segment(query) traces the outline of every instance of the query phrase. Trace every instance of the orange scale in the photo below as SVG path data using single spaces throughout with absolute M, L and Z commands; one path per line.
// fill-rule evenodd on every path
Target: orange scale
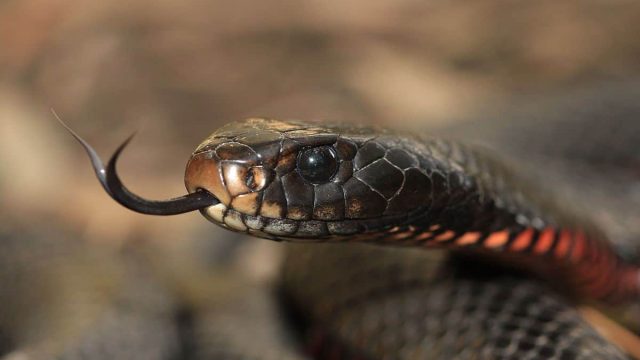
M 480 232 L 467 232 L 460 237 L 456 240 L 456 244 L 461 245 L 470 245 L 478 242 L 482 235 Z
M 539 254 L 544 254 L 548 252 L 554 242 L 556 233 L 555 229 L 551 228 L 547 228 L 541 232 L 536 243 L 535 244 L 533 249 L 534 253 Z
M 500 247 L 504 245 L 508 242 L 510 235 L 509 231 L 505 230 L 492 233 L 487 237 L 483 243 L 484 246 L 488 248 L 496 248 Z
M 442 242 L 450 240 L 454 238 L 456 234 L 454 231 L 448 230 L 443 233 L 438 235 L 433 239 L 438 242 Z
M 556 258 L 564 258 L 568 253 L 571 247 L 573 236 L 571 232 L 567 230 L 562 230 L 559 236 L 559 239 L 554 251 Z
M 516 237 L 511 246 L 511 250 L 516 251 L 521 251 L 529 247 L 532 241 L 534 234 L 534 229 L 528 228 L 523 231 Z
M 433 233 L 431 232 L 425 232 L 418 234 L 414 239 L 414 240 L 419 241 L 421 241 L 429 239 L 433 236 Z
M 412 236 L 415 233 L 412 231 L 404 231 L 406 232 L 395 233 L 390 236 L 392 240 L 403 240 L 408 238 Z

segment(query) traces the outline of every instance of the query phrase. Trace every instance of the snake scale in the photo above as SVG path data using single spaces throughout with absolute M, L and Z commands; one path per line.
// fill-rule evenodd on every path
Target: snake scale
M 168 215 L 198 210 L 209 220 L 225 228 L 263 238 L 291 242 L 284 264 L 279 295 L 303 345 L 298 351 L 276 340 L 267 346 L 269 350 L 248 356 L 241 342 L 217 342 L 208 354 L 212 358 L 303 358 L 307 356 L 323 359 L 625 359 L 625 352 L 599 334 L 580 315 L 574 305 L 587 301 L 611 307 L 637 302 L 640 284 L 633 240 L 635 232 L 621 230 L 636 220 L 620 221 L 608 227 L 572 202 L 559 193 L 553 175 L 535 176 L 481 147 L 433 136 L 399 133 L 382 128 L 254 118 L 223 126 L 198 146 L 188 162 L 185 179 L 188 195 L 165 201 L 151 201 L 136 196 L 122 184 L 116 172 L 116 161 L 127 142 L 121 146 L 105 168 L 93 149 L 80 138 L 106 191 L 122 205 L 142 213 Z M 633 168 L 636 157 L 620 156 Z M 225 339 L 225 329 L 215 329 L 216 337 Z M 597 157 L 588 163 L 616 161 Z M 623 241 L 612 236 L 625 233 L 630 238 Z M 207 339 L 197 346 L 207 348 Z M 574 191 L 591 181 L 584 180 Z

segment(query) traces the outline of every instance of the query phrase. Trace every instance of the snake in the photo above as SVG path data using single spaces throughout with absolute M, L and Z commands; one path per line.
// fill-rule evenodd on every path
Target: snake
M 575 307 L 585 303 L 610 309 L 636 303 L 640 294 L 640 268 L 632 250 L 622 247 L 590 214 L 563 200 L 550 177 L 534 176 L 487 148 L 438 136 L 394 131 L 378 127 L 264 118 L 251 118 L 226 124 L 204 140 L 191 155 L 185 170 L 186 195 L 168 200 L 148 200 L 127 189 L 118 176 L 115 164 L 131 137 L 119 147 L 106 166 L 86 141 L 67 127 L 88 153 L 99 181 L 113 199 L 135 212 L 154 215 L 174 215 L 198 210 L 207 220 L 228 230 L 289 244 L 277 293 L 294 333 L 303 345 L 297 350 L 275 340 L 266 347 L 270 350 L 247 355 L 251 339 L 238 335 L 233 350 L 216 343 L 218 358 L 417 359 L 626 359 L 629 351 L 594 329 Z

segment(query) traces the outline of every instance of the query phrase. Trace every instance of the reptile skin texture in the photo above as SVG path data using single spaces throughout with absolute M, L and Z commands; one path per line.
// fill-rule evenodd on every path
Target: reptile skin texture
M 443 252 L 428 252 L 404 249 L 392 250 L 372 246 L 339 244 L 335 245 L 291 245 L 283 270 L 283 287 L 308 328 L 309 352 L 322 359 L 620 359 L 626 358 L 616 347 L 609 344 L 581 319 L 577 312 L 567 304 L 567 299 L 553 294 L 544 284 L 532 281 L 482 262 L 476 263 L 468 258 L 448 260 Z
M 510 261 L 516 260 L 529 269 L 569 286 L 576 294 L 610 302 L 620 302 L 638 296 L 640 270 L 620 255 L 607 239 L 606 235 L 579 212 L 570 208 L 542 184 L 536 186 L 491 155 L 463 145 L 438 139 L 398 134 L 381 129 L 344 127 L 256 118 L 230 124 L 220 129 L 199 146 L 187 166 L 185 181 L 189 192 L 207 190 L 222 202 L 202 211 L 210 220 L 227 228 L 270 239 L 305 241 L 367 242 L 384 245 L 441 248 L 487 252 Z M 335 153 L 335 173 L 316 184 L 305 178 L 299 168 L 300 156 L 310 149 L 325 149 Z

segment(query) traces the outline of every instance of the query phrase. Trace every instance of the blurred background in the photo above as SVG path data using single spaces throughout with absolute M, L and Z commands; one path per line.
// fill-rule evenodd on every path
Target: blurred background
M 261 281 L 274 276 L 278 244 L 251 241 L 237 250 L 238 237 L 217 229 L 195 213 L 168 218 L 145 216 L 130 212 L 109 199 L 96 180 L 83 150 L 52 117 L 51 107 L 106 158 L 129 133 L 139 132 L 119 163 L 123 179 L 134 192 L 150 198 L 167 198 L 185 193 L 182 178 L 187 159 L 198 143 L 221 124 L 251 116 L 367 122 L 404 127 L 443 127 L 454 121 L 534 94 L 558 92 L 636 75 L 640 70 L 640 3 L 632 0 L 542 1 L 528 2 L 494 0 L 472 1 L 359 0 L 341 1 L 259 1 L 149 0 L 94 2 L 72 0 L 7 0 L 0 2 L 0 228 L 9 237 L 49 238 L 54 233 L 80 247 L 88 242 L 99 258 L 133 249 L 155 266 L 179 291 L 197 293 L 202 286 L 183 285 L 217 261 L 227 261 L 247 279 Z M 231 246 L 239 256 L 226 256 Z

